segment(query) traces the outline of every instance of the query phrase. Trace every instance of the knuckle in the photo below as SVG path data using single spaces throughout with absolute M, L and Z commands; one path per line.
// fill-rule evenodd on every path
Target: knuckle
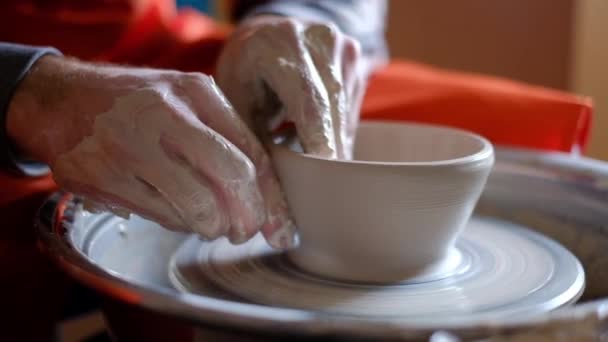
M 230 160 L 229 162 L 233 169 L 234 173 L 232 179 L 236 181 L 241 182 L 247 183 L 254 182 L 256 178 L 256 168 L 254 164 L 244 153 L 240 152 L 240 150 L 234 149 L 230 155 Z
M 218 203 L 218 197 L 208 194 L 207 195 L 199 198 L 196 207 L 191 208 L 191 215 L 194 222 L 193 224 L 200 233 L 204 233 L 208 238 L 216 238 L 222 235 L 228 227 L 228 225 L 225 219 L 225 215 Z
M 128 113 L 128 115 L 132 121 L 131 123 L 133 127 L 145 127 L 149 128 L 151 123 L 150 118 L 152 117 L 159 119 L 175 112 L 175 109 L 170 98 L 169 91 L 170 90 L 165 83 L 159 83 L 148 87 L 137 90 L 137 93 L 135 97 L 136 101 L 131 103 L 131 109 Z M 149 110 L 153 108 L 155 110 Z
M 143 88 L 139 90 L 137 90 L 141 96 L 140 95 L 139 99 L 149 99 L 153 101 L 160 102 L 164 102 L 164 92 L 165 84 L 161 83 L 157 84 L 155 84 L 152 86 Z
M 182 73 L 179 79 L 175 82 L 174 87 L 178 88 L 183 93 L 188 93 L 187 90 L 192 88 L 199 89 L 207 89 L 211 87 L 215 86 L 215 82 L 211 76 L 202 73 L 196 72 L 190 72 L 186 73 Z
M 198 72 L 189 72 L 184 74 L 185 78 L 189 81 L 196 83 L 208 84 L 212 84 L 213 80 L 211 76 Z
M 255 180 L 256 172 L 256 168 L 252 161 L 241 150 L 218 133 L 210 129 L 204 129 L 205 143 L 212 147 L 215 163 L 217 164 L 214 168 L 218 174 L 216 176 L 226 181 L 248 182 Z
M 223 99 L 223 94 L 212 76 L 200 73 L 188 73 L 188 79 L 191 86 L 194 87 L 197 95 L 196 96 L 201 96 L 205 97 L 211 103 L 216 103 L 218 100 Z M 191 96 L 195 96 L 191 94 L 190 92 Z
M 291 32 L 296 31 L 299 25 L 298 21 L 292 18 L 285 18 L 285 19 L 281 21 L 277 26 L 276 24 L 277 29 L 282 30 L 287 30 Z
M 211 85 L 215 85 L 212 77 L 208 75 L 202 73 L 196 72 L 173 72 L 172 77 L 167 80 L 168 85 L 170 89 L 173 93 L 182 95 L 187 94 L 189 89 L 196 88 L 206 88 Z
M 315 23 L 317 24 L 312 24 L 309 29 L 319 34 L 323 34 L 327 37 L 335 40 L 338 36 L 340 32 L 337 26 L 333 23 Z
M 238 167 L 241 179 L 247 181 L 254 181 L 256 177 L 256 168 L 254 164 L 245 154 L 241 153 L 235 153 L 235 162 Z

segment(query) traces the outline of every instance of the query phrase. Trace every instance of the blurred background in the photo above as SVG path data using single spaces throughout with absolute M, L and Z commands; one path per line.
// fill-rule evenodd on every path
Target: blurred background
M 392 57 L 412 60 L 450 69 L 494 75 L 571 92 L 594 98 L 595 112 L 592 136 L 587 155 L 608 161 L 608 0 L 506 0 L 500 1 L 478 0 L 389 0 L 387 38 Z M 100 313 L 96 312 L 61 325 L 60 331 L 61 341 L 81 341 L 82 337 L 103 329 L 103 323 Z M 178 5 L 193 7 L 221 21 L 227 21 L 227 0 L 177 0 Z M 91 295 L 83 289 L 85 293 L 73 295 L 81 299 Z M 73 311 L 78 313 L 87 310 L 75 305 Z M 108 336 L 102 336 L 97 341 L 106 341 Z
M 389 0 L 387 36 L 392 57 L 404 58 L 452 69 L 495 75 L 568 91 L 592 97 L 596 107 L 591 140 L 587 155 L 608 161 L 608 0 L 520 0 L 498 1 L 476 0 L 449 1 L 441 0 Z M 225 18 L 225 0 L 178 0 L 178 5 L 195 7 L 219 19 Z
M 387 35 L 392 56 L 411 59 L 449 68 L 496 75 L 568 91 L 592 97 L 595 104 L 595 112 L 592 136 L 587 154 L 593 157 L 608 160 L 608 0 L 521 0 L 499 1 L 472 0 L 456 1 L 430 0 L 423 1 L 407 0 L 392 0 L 390 5 Z

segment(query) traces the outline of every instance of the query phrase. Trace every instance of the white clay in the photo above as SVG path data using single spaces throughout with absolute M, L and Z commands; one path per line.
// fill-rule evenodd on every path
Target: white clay
M 284 119 L 295 123 L 298 135 L 306 151 L 316 155 L 331 158 L 349 159 L 352 151 L 352 141 L 358 120 L 359 110 L 365 86 L 361 65 L 362 61 L 357 43 L 332 26 L 278 18 L 258 21 L 254 20 L 249 24 L 241 26 L 229 41 L 220 59 L 218 69 L 218 83 L 239 114 L 243 115 L 252 127 L 264 120 L 270 121 L 276 113 Z M 273 108 L 268 96 L 276 96 L 279 108 Z
M 368 122 L 361 125 L 355 144 L 354 161 L 331 160 L 294 152 L 282 146 L 273 146 L 271 153 L 298 228 L 300 246 L 291 252 L 292 260 L 302 268 L 328 277 L 370 282 L 396 281 L 411 277 L 435 273 L 443 267 L 442 262 L 469 218 L 483 189 L 494 161 L 493 148 L 487 140 L 467 132 L 442 127 L 422 125 Z
M 438 325 L 447 319 L 469 321 L 482 318 L 495 318 L 536 313 L 555 309 L 573 302 L 581 295 L 584 287 L 584 271 L 574 255 L 551 239 L 509 222 L 489 218 L 473 217 L 453 251 L 458 257 L 451 270 L 434 279 L 408 279 L 399 283 L 379 284 L 344 282 L 301 271 L 286 260 L 284 253 L 269 249 L 260 235 L 242 246 L 232 246 L 224 238 L 210 243 L 192 239 L 185 241 L 174 255 L 170 267 L 170 280 L 178 289 L 203 295 L 213 294 L 213 289 L 221 289 L 220 295 L 233 296 L 269 306 L 303 309 L 326 314 L 355 316 L 367 320 L 394 320 L 411 323 Z

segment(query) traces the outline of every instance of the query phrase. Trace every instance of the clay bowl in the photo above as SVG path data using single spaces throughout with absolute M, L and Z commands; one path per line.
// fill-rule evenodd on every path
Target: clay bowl
M 292 261 L 301 268 L 325 277 L 351 281 L 380 283 L 439 278 L 449 274 L 450 265 L 458 264 L 458 255 L 453 246 L 475 207 L 494 162 L 493 147 L 487 140 L 477 135 L 457 129 L 428 125 L 373 121 L 362 122 L 357 132 L 353 161 L 326 159 L 298 152 L 284 144 L 277 144 L 270 148 L 277 172 L 298 228 L 299 245 L 289 253 Z

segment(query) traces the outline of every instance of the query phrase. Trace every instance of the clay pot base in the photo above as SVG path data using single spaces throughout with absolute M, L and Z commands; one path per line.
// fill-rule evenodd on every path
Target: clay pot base
M 580 263 L 573 254 L 556 242 L 540 234 L 508 222 L 489 218 L 473 217 L 458 242 L 443 276 L 433 275 L 433 279 L 420 277 L 393 284 L 362 284 L 323 278 L 297 268 L 289 259 L 286 253 L 274 251 L 268 247 L 260 235 L 243 245 L 233 246 L 225 238 L 212 242 L 202 241 L 195 237 L 186 240 L 173 257 L 169 267 L 171 281 L 176 288 L 183 291 L 280 307 L 295 308 L 359 317 L 363 319 L 390 319 L 415 322 L 436 322 L 452 318 L 505 318 L 512 315 L 531 314 L 549 311 L 576 301 L 584 290 L 584 272 Z

